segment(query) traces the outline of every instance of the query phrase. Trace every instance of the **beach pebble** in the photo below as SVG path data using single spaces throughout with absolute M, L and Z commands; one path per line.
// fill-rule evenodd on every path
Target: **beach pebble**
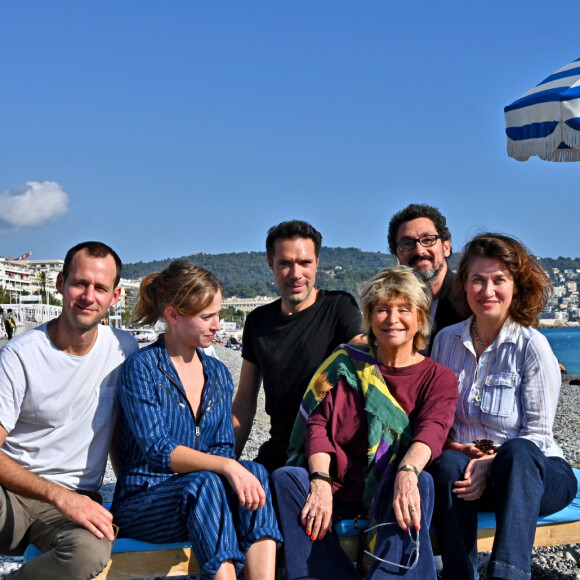
M 554 426 L 555 439 L 562 449 L 566 458 L 573 467 L 580 468 L 580 443 L 577 433 L 577 427 L 580 422 L 580 376 L 564 375 L 559 404 Z M 560 546 L 543 548 L 534 548 L 532 556 L 532 580 L 580 580 L 580 566 L 574 557 Z M 268 439 L 269 420 L 264 411 L 264 399 L 263 390 L 259 392 L 258 409 L 251 433 L 242 455 L 243 459 L 254 459 L 261 444 Z M 218 356 L 231 372 L 235 387 L 238 383 L 242 363 L 241 352 L 216 345 Z M 105 501 L 111 501 L 114 488 L 115 477 L 109 464 L 106 474 L 102 490 Z M 13 557 L 2 557 L 0 561 L 0 579 L 21 564 L 21 558 Z M 491 553 L 479 553 L 478 566 L 481 580 L 487 580 L 486 567 Z M 569 547 L 577 550 L 580 556 L 580 543 Z M 190 580 L 197 580 L 197 576 L 190 576 Z M 157 580 L 152 578 L 147 580 Z

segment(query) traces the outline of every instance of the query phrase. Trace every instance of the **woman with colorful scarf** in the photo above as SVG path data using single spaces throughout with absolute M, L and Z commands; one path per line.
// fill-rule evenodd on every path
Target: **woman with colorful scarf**
M 370 514 L 372 524 L 383 524 L 367 535 L 373 562 L 367 577 L 377 579 L 403 575 L 407 578 L 436 578 L 429 536 L 429 526 L 433 505 L 433 482 L 423 468 L 439 455 L 452 422 L 457 396 L 457 381 L 452 372 L 420 354 L 429 339 L 431 296 L 428 287 L 409 267 L 383 269 L 364 285 L 361 294 L 361 305 L 370 347 L 342 345 L 321 366 L 313 378 L 305 395 L 290 442 L 288 466 L 275 471 L 271 476 L 278 506 L 280 523 L 285 541 L 287 579 L 358 579 L 356 571 L 341 548 L 331 526 L 341 519 Z

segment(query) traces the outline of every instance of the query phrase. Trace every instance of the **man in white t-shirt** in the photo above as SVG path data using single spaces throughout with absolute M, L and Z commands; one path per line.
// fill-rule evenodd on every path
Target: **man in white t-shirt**
M 0 533 L 0 554 L 21 554 L 29 542 L 36 545 L 45 553 L 11 574 L 9 578 L 62 580 L 94 578 L 108 562 L 114 534 L 111 515 L 102 505 L 98 491 L 103 478 L 116 420 L 116 384 L 120 364 L 138 348 L 135 339 L 125 332 L 100 324 L 108 309 L 117 302 L 121 290 L 118 286 L 122 265 L 117 253 L 101 242 L 84 242 L 69 250 L 55 285 L 63 298 L 63 308 L 59 317 L 13 339 L 0 352 Z

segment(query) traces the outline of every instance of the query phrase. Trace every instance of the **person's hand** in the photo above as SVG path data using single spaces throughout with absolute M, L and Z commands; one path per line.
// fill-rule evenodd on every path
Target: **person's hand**
M 64 490 L 59 495 L 55 503 L 55 507 L 68 519 L 86 528 L 98 538 L 106 537 L 108 540 L 113 541 L 115 536 L 114 531 L 112 526 L 113 516 L 108 510 L 87 496 L 68 490 Z
M 301 513 L 301 518 L 302 526 L 305 527 L 306 534 L 310 536 L 312 541 L 323 539 L 326 533 L 331 527 L 333 503 L 332 487 L 330 483 L 324 480 L 314 478 L 310 483 L 310 492 Z
M 464 474 L 464 479 L 454 482 L 454 487 L 452 491 L 459 497 L 468 501 L 473 501 L 479 499 L 485 491 L 487 484 L 487 476 L 491 467 L 492 462 L 496 455 L 483 454 L 483 456 L 471 460 L 466 467 Z
M 228 460 L 227 466 L 223 473 L 238 496 L 241 505 L 250 511 L 254 511 L 265 506 L 266 494 L 259 480 L 239 463 L 235 460 Z
M 394 486 L 393 505 L 395 516 L 400 527 L 407 532 L 410 525 L 417 530 L 420 530 L 421 514 L 421 510 L 420 495 L 418 485 L 418 477 L 414 471 L 399 471 L 396 476 Z
M 472 459 L 482 457 L 490 453 L 484 451 L 479 448 L 474 444 L 462 444 L 462 452 L 466 455 Z
M 480 449 L 474 444 L 464 444 L 453 442 L 447 441 L 444 447 L 446 449 L 450 449 L 461 452 L 471 458 L 476 458 L 481 457 L 486 454 L 485 452 Z

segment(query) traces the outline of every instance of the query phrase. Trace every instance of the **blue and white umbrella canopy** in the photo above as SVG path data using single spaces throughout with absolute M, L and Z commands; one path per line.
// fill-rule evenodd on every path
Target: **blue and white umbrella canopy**
M 547 161 L 580 161 L 580 59 L 579 58 L 548 77 L 538 85 L 504 109 L 505 113 L 508 155 L 520 161 L 526 161 L 529 157 L 535 155 Z

